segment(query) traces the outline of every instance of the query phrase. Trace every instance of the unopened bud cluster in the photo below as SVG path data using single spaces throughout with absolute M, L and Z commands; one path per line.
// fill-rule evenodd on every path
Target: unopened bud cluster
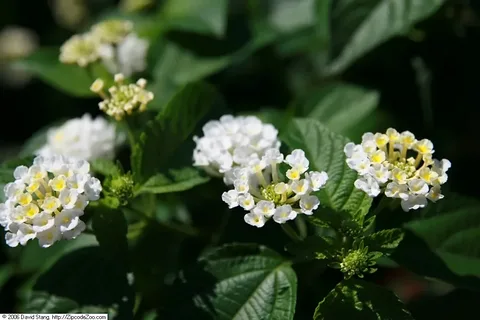
M 104 81 L 100 79 L 95 80 L 90 89 L 104 99 L 99 104 L 99 108 L 108 115 L 114 118 L 118 121 L 122 120 L 126 115 L 130 115 L 135 112 L 144 112 L 146 109 L 148 104 L 154 97 L 153 93 L 145 89 L 147 82 L 144 78 L 140 79 L 135 83 L 124 83 L 124 76 L 121 74 L 116 74 L 114 78 L 115 84 L 108 89 L 108 95 L 104 90 Z

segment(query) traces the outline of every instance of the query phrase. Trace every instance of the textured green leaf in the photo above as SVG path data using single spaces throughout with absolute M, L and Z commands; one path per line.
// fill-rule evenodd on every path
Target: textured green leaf
M 167 160 L 176 161 L 170 158 L 180 146 L 193 132 L 198 123 L 203 119 L 214 105 L 221 102 L 220 98 L 214 87 L 205 83 L 199 82 L 186 85 L 174 96 L 160 113 L 152 120 L 147 123 L 146 128 L 140 136 L 140 140 L 134 145 L 131 160 L 134 177 L 138 182 L 143 182 L 149 177 L 161 172 Z
M 186 0 L 167 0 L 163 7 L 162 18 L 166 20 L 170 28 L 200 33 L 213 35 L 217 37 L 222 37 L 224 34 L 226 29 L 228 2 L 227 0 L 198 0 L 194 1 Z
M 368 90 L 358 86 L 341 83 L 330 84 L 309 95 L 304 101 L 297 102 L 297 107 L 301 112 L 302 116 L 318 120 L 335 132 L 348 136 L 354 128 L 366 120 L 377 107 L 379 100 L 379 93 L 372 90 Z
M 180 170 L 170 170 L 169 175 L 158 174 L 148 179 L 136 192 L 136 194 L 149 193 L 159 194 L 163 193 L 178 192 L 187 190 L 204 183 L 208 182 L 209 178 L 204 175 L 197 169 L 188 167 Z
M 369 251 L 378 251 L 384 253 L 390 253 L 393 249 L 397 248 L 400 243 L 403 239 L 404 234 L 402 229 L 396 228 L 394 229 L 387 229 L 376 232 L 365 237 L 364 240 L 365 246 L 368 246 Z
M 217 73 L 234 64 L 239 63 L 245 59 L 257 50 L 271 42 L 273 39 L 267 35 L 265 36 L 259 36 L 253 39 L 240 49 L 229 54 L 215 57 L 201 57 L 171 42 L 167 42 L 163 47 L 155 65 L 153 72 L 154 81 L 150 84 L 149 89 L 155 93 L 155 98 L 149 105 L 156 109 L 161 109 L 181 86 L 196 81 L 198 81 Z
M 357 173 L 349 168 L 346 163 L 346 158 L 343 150 L 345 145 L 349 140 L 339 134 L 332 132 L 328 128 L 318 121 L 311 119 L 294 119 L 289 125 L 282 138 L 291 149 L 299 148 L 305 151 L 307 157 L 310 161 L 310 169 L 320 171 L 327 171 L 329 178 L 326 185 L 319 193 L 321 203 L 337 211 L 345 211 L 350 213 L 357 217 L 359 222 L 363 223 L 363 219 L 370 207 L 372 200 L 363 192 L 354 187 L 354 182 L 357 177 Z
M 305 239 L 301 242 L 297 243 L 291 243 L 286 246 L 286 250 L 293 254 L 298 258 L 307 260 L 320 259 L 320 260 L 332 258 L 340 247 L 338 243 L 336 243 L 334 238 L 329 237 L 315 236 L 310 236 Z
M 30 72 L 55 88 L 73 96 L 86 97 L 95 96 L 95 93 L 90 91 L 90 86 L 93 81 L 86 69 L 80 67 L 76 65 L 68 65 L 62 64 L 59 60 L 59 56 L 60 52 L 59 48 L 43 48 L 38 50 L 28 57 L 17 62 L 20 67 Z
M 352 63 L 380 44 L 395 36 L 406 34 L 418 22 L 434 13 L 446 0 L 340 0 L 333 2 L 332 15 L 332 50 L 333 58 L 329 68 L 329 72 L 334 73 L 340 72 L 344 70 Z
M 430 210 L 435 210 L 436 216 L 428 212 L 429 218 L 412 221 L 406 224 L 405 227 L 410 230 L 417 236 L 426 242 L 431 249 L 439 256 L 452 271 L 459 275 L 471 275 L 480 276 L 480 247 L 477 242 L 480 237 L 480 202 L 475 200 L 453 195 L 440 201 L 436 209 L 434 204 Z
M 289 262 L 273 251 L 265 247 L 254 244 L 229 244 L 208 253 L 201 257 L 198 264 L 198 268 L 194 271 L 185 273 L 185 280 L 192 285 L 194 281 L 201 284 L 195 290 L 194 300 L 197 307 L 217 319 L 239 320 L 266 319 L 293 319 L 296 302 L 297 281 L 295 273 L 291 267 Z
M 37 280 L 30 296 L 22 311 L 32 313 L 70 313 L 80 310 L 90 310 L 93 306 L 97 310 L 102 309 L 118 316 L 113 319 L 131 319 L 133 306 L 133 291 L 127 280 L 127 276 L 118 262 L 105 257 L 105 252 L 97 246 L 78 249 L 64 256 L 50 269 L 41 275 Z
M 355 280 L 345 280 L 341 282 L 320 302 L 315 311 L 313 318 L 314 320 L 345 319 L 349 319 L 376 320 L 381 319 L 404 320 L 413 319 L 403 304 L 395 294 L 384 288 L 361 280 Z

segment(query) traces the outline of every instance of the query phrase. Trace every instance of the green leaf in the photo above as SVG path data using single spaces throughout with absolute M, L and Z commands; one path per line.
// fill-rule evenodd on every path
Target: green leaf
M 355 280 L 351 279 L 342 281 L 320 302 L 315 311 L 313 318 L 314 320 L 331 319 L 354 319 L 371 320 L 385 319 L 406 320 L 413 319 L 403 304 L 395 294 L 384 288 L 361 280 Z
M 221 70 L 231 63 L 229 56 L 210 58 L 201 58 L 171 42 L 167 42 L 163 47 L 154 68 L 153 72 L 154 82 L 150 85 L 149 89 L 155 93 L 155 98 L 149 105 L 156 109 L 161 109 L 171 98 L 181 86 L 191 82 L 197 81 L 202 79 Z
M 59 60 L 59 56 L 60 52 L 59 48 L 41 48 L 28 57 L 17 62 L 20 67 L 32 73 L 50 85 L 68 94 L 79 97 L 85 97 L 96 96 L 93 92 L 90 91 L 90 86 L 93 81 L 86 69 L 80 67 L 76 65 L 68 65 L 62 64 Z
M 329 178 L 325 187 L 319 193 L 320 200 L 323 205 L 331 208 L 337 211 L 345 211 L 353 215 L 360 224 L 363 224 L 363 220 L 371 205 L 372 199 L 363 192 L 354 187 L 354 182 L 357 177 L 357 173 L 349 168 L 346 163 L 346 157 L 343 150 L 345 145 L 349 140 L 342 136 L 329 130 L 328 128 L 318 121 L 311 119 L 294 119 L 289 125 L 282 138 L 291 149 L 299 148 L 305 151 L 306 155 L 310 162 L 310 170 L 327 171 Z
M 94 235 L 84 233 L 79 236 L 73 241 L 60 241 L 48 248 L 43 248 L 39 246 L 37 242 L 31 241 L 23 248 L 19 259 L 17 271 L 25 273 L 42 272 L 48 269 L 54 264 L 63 256 L 75 250 L 85 247 L 98 246 L 98 243 Z
M 293 319 L 296 302 L 297 281 L 295 273 L 291 267 L 291 262 L 284 259 L 277 253 L 265 247 L 254 244 L 229 244 L 216 249 L 200 257 L 197 268 L 184 273 L 184 280 L 194 288 L 195 295 L 193 299 L 198 309 L 195 313 L 207 312 L 216 319 L 237 319 Z M 179 314 L 177 318 L 182 318 Z
M 335 73 L 342 72 L 355 61 L 380 44 L 393 37 L 406 34 L 418 22 L 426 18 L 438 10 L 445 0 L 390 0 L 386 1 L 382 0 L 340 0 L 335 2 L 332 11 L 332 52 L 333 58 L 328 68 L 330 73 Z
M 274 39 L 266 35 L 262 35 L 253 39 L 240 49 L 232 53 L 215 57 L 200 57 L 189 51 L 171 42 L 167 42 L 164 46 L 158 58 L 153 71 L 154 82 L 150 83 L 149 90 L 155 93 L 155 99 L 149 104 L 152 108 L 161 109 L 181 86 L 193 82 L 198 81 L 217 73 L 234 64 L 241 62 L 260 48 L 270 43 Z
M 277 0 L 268 0 L 268 21 L 274 29 L 280 32 L 291 32 L 306 27 L 314 25 L 316 21 L 315 10 L 315 0 L 300 0 L 292 2 L 293 1 Z
M 480 202 L 475 200 L 453 195 L 449 197 L 448 194 L 443 200 L 439 201 L 437 209 L 433 203 L 431 210 L 435 210 L 437 214 L 425 219 L 411 221 L 404 226 L 410 230 L 417 236 L 427 243 L 431 250 L 443 260 L 450 270 L 459 275 L 464 276 L 469 275 L 480 276 L 480 247 L 477 242 L 480 237 Z
M 330 84 L 311 94 L 303 101 L 297 102 L 297 109 L 301 110 L 301 115 L 307 118 L 319 120 L 325 125 L 332 130 L 343 135 L 349 136 L 352 130 L 367 119 L 377 107 L 379 100 L 379 94 L 377 91 L 369 90 L 353 85 L 341 83 Z
M 480 292 L 480 277 L 472 275 L 463 275 L 455 273 L 457 269 L 461 270 L 466 267 L 462 265 L 463 261 L 458 261 L 454 259 L 450 260 L 448 266 L 444 260 L 445 257 L 441 257 L 422 239 L 407 229 L 404 238 L 398 247 L 392 254 L 391 258 L 397 263 L 403 267 L 419 275 L 427 277 L 441 280 L 459 287 Z
M 382 230 L 367 236 L 364 239 L 365 246 L 368 246 L 369 251 L 376 251 L 381 252 L 385 254 L 389 253 L 398 247 L 398 246 L 403 239 L 404 235 L 403 231 L 398 228 L 390 229 Z
M 92 172 L 93 171 L 99 173 L 105 176 L 116 176 L 121 174 L 121 170 L 112 160 L 102 159 L 96 159 L 90 162 Z
M 144 182 L 147 178 L 161 171 L 166 163 L 185 140 L 190 137 L 198 123 L 207 115 L 212 106 L 220 102 L 220 98 L 214 87 L 205 83 L 199 82 L 186 85 L 176 94 L 159 114 L 152 120 L 147 123 L 146 128 L 140 136 L 140 140 L 133 148 L 131 160 L 134 177 L 137 181 Z
M 14 273 L 14 266 L 11 264 L 2 264 L 4 265 L 0 266 L 0 288 L 4 288 L 2 287 L 7 283 L 10 278 Z
M 251 0 L 250 5 L 251 23 L 255 36 L 268 35 L 278 40 L 275 44 L 277 50 L 281 56 L 286 56 L 308 51 L 316 52 L 321 51 L 326 51 L 328 44 L 328 40 L 329 34 L 328 29 L 329 21 L 328 17 L 330 2 L 329 0 L 300 0 L 296 1 L 274 0 Z
M 194 1 L 186 0 L 167 0 L 163 7 L 162 15 L 161 18 L 166 20 L 170 28 L 199 33 L 204 34 L 213 35 L 219 38 L 224 36 L 226 29 L 228 2 L 227 0 L 198 0 Z
M 293 254 L 298 258 L 306 260 L 320 259 L 321 260 L 328 259 L 332 259 L 337 252 L 340 247 L 335 241 L 335 239 L 330 237 L 314 236 L 310 236 L 301 242 L 297 243 L 291 243 L 286 246 L 286 250 Z
M 124 214 L 120 210 L 116 210 L 102 207 L 97 207 L 93 209 L 92 228 L 98 241 L 100 247 L 104 252 L 105 256 L 110 257 L 121 267 L 126 268 L 128 252 L 127 233 L 128 229 Z
M 184 191 L 192 188 L 198 185 L 208 182 L 209 178 L 205 176 L 198 170 L 194 168 L 188 167 L 180 170 L 170 170 L 169 176 L 162 174 L 158 174 L 150 178 L 136 191 L 136 195 L 144 193 L 151 193 L 158 194 Z
M 133 299 L 133 291 L 127 280 L 127 276 L 116 260 L 107 258 L 104 251 L 97 246 L 78 249 L 61 258 L 53 267 L 39 277 L 34 285 L 33 290 L 25 306 L 22 311 L 32 313 L 72 313 L 78 310 L 92 310 L 93 306 L 97 310 L 101 309 L 117 315 L 116 319 L 132 319 Z

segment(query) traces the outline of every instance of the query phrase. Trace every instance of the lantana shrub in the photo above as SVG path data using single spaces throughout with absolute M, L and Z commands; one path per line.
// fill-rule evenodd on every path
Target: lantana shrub
M 19 59 L 17 64 L 62 92 L 84 99 L 83 115 L 50 124 L 26 142 L 19 156 L 2 163 L 3 198 L 0 207 L 0 224 L 4 229 L 6 252 L 11 252 L 14 267 L 32 276 L 18 312 L 108 313 L 112 319 L 316 319 L 414 319 L 396 293 L 377 282 L 378 270 L 395 263 L 428 278 L 435 278 L 460 287 L 478 288 L 478 277 L 469 284 L 462 276 L 474 276 L 458 262 L 474 252 L 458 248 L 477 240 L 474 210 L 480 204 L 448 191 L 448 171 L 455 168 L 441 149 L 436 150 L 429 137 L 420 138 L 407 126 L 382 123 L 383 131 L 365 125 L 367 120 L 356 117 L 368 103 L 375 109 L 379 95 L 352 84 L 324 84 L 340 74 L 362 54 L 380 43 L 371 29 L 360 29 L 338 58 L 320 66 L 320 57 L 310 71 L 325 80 L 310 83 L 323 92 L 313 104 L 301 89 L 287 109 L 255 108 L 242 109 L 224 97 L 223 85 L 257 49 L 269 45 L 285 55 L 299 43 L 284 40 L 287 35 L 297 37 L 300 28 L 284 35 L 279 21 L 302 12 L 296 4 L 279 8 L 267 33 L 236 52 L 213 57 L 194 52 L 173 41 L 177 32 L 199 32 L 204 37 L 226 37 L 227 4 L 211 4 L 201 0 L 193 9 L 174 0 L 159 9 L 150 1 L 124 1 L 122 15 L 102 16 L 69 38 L 52 53 L 43 48 Z M 442 1 L 431 1 L 423 7 L 396 1 L 412 22 L 432 14 Z M 395 8 L 379 3 L 375 13 L 365 17 L 364 26 L 377 26 L 376 14 L 397 20 Z M 472 221 L 471 231 L 458 232 L 460 222 Z M 299 38 L 320 44 L 318 32 L 312 30 L 312 38 Z M 392 29 L 382 40 L 400 32 Z M 311 12 L 320 12 L 320 0 Z M 362 42 L 371 46 L 357 48 Z

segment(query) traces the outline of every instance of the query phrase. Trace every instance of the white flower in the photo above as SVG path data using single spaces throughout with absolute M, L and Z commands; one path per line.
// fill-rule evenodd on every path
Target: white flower
M 69 64 L 76 64 L 81 67 L 85 67 L 89 64 L 95 62 L 99 57 L 99 47 L 100 43 L 99 40 L 88 33 L 84 34 L 74 35 L 63 44 L 60 48 L 60 55 L 59 59 L 62 63 Z
M 319 199 L 315 196 L 305 196 L 301 198 L 299 203 L 302 213 L 309 215 L 313 214 L 313 211 L 317 209 L 320 203 Z
M 440 161 L 432 158 L 434 151 L 433 143 L 428 139 L 417 140 L 412 132 L 406 131 L 401 133 L 390 127 L 385 133 L 365 133 L 362 137 L 362 143 L 357 145 L 350 143 L 346 144 L 344 150 L 347 165 L 358 173 L 359 177 L 354 183 L 355 187 L 364 191 L 371 197 L 375 197 L 383 192 L 388 197 L 401 199 L 402 209 L 406 211 L 425 207 L 428 199 L 432 201 L 442 200 L 441 187 L 448 179 L 446 172 L 451 166 L 451 162 L 445 159 Z M 411 155 L 416 152 L 416 156 Z
M 34 153 L 43 156 L 62 155 L 78 159 L 93 160 L 100 158 L 113 159 L 115 148 L 125 140 L 125 135 L 116 133 L 116 127 L 100 117 L 93 119 L 88 113 L 82 117 L 73 119 L 67 121 L 61 126 L 49 129 L 47 136 L 47 141 L 45 145 Z M 23 170 L 16 174 L 25 174 Z
M 310 192 L 320 190 L 325 184 L 328 179 L 326 172 L 307 171 L 309 164 L 304 152 L 297 149 L 285 157 L 276 148 L 266 149 L 262 158 L 250 162 L 248 167 L 237 167 L 233 169 L 230 177 L 234 180 L 232 189 L 222 194 L 222 200 L 231 208 L 239 206 L 250 213 L 245 214 L 245 221 L 252 226 L 262 227 L 270 218 L 279 223 L 284 223 L 289 220 L 295 219 L 298 214 L 311 215 L 320 205 L 319 199 Z M 290 167 L 286 175 L 289 180 L 281 181 L 285 175 L 279 172 L 279 163 L 283 158 Z M 251 122 L 250 132 L 256 132 L 255 122 Z M 218 127 L 212 126 L 208 129 L 218 130 Z
M 222 200 L 226 203 L 227 203 L 230 209 L 238 206 L 239 205 L 238 200 L 238 192 L 235 190 L 229 190 L 228 192 L 224 192 L 222 195 Z
M 273 216 L 273 220 L 278 223 L 281 224 L 285 223 L 286 221 L 295 219 L 297 215 L 297 212 L 291 209 L 293 208 L 289 205 L 282 205 L 284 206 L 277 207 L 277 208 L 274 215 Z
M 391 182 L 387 184 L 385 191 L 385 195 L 388 197 L 395 198 L 399 198 L 403 200 L 407 200 L 409 196 L 408 187 L 408 186 L 404 184 L 402 185 L 395 182 Z
M 104 44 L 99 47 L 99 54 L 103 62 L 111 74 L 121 73 L 126 77 L 130 77 L 133 73 L 145 71 L 146 67 L 146 61 L 149 44 L 147 40 L 139 38 L 135 33 L 129 33 L 121 42 L 116 45 L 108 44 Z
M 264 215 L 264 216 L 269 218 L 270 217 L 275 213 L 275 204 L 271 201 L 262 200 L 258 202 L 254 210 L 253 210 L 255 213 Z
M 413 209 L 414 210 L 425 207 L 427 204 L 427 198 L 423 195 L 410 195 L 407 200 L 405 200 L 401 201 L 401 205 L 402 209 L 406 212 Z
M 266 221 L 266 219 L 264 215 L 253 212 L 248 212 L 250 213 L 245 214 L 244 219 L 245 222 L 250 225 L 255 226 L 258 228 L 259 228 L 263 227 Z
M 361 190 L 368 194 L 371 197 L 376 197 L 381 192 L 380 187 L 377 181 L 372 177 L 368 175 L 359 178 L 353 183 L 356 188 Z
M 241 167 L 248 167 L 259 170 L 263 170 L 264 163 L 269 163 L 273 161 L 277 163 L 283 162 L 283 155 L 278 151 L 280 143 L 277 137 L 278 132 L 272 125 L 262 123 L 258 118 L 251 116 L 244 117 L 242 116 L 234 117 L 230 115 L 224 115 L 218 120 L 208 122 L 203 126 L 203 137 L 194 136 L 196 147 L 193 153 L 193 165 L 204 168 L 207 173 L 224 178 L 224 182 L 230 186 L 236 179 L 233 175 L 233 169 Z M 270 150 L 267 156 L 266 150 Z M 253 162 L 258 166 L 252 166 Z
M 325 172 L 320 172 L 312 171 L 305 174 L 306 179 L 308 179 L 310 186 L 312 189 L 312 191 L 317 191 L 321 189 L 326 183 L 328 179 L 328 174 Z
M 16 168 L 14 172 L 15 181 L 5 186 L 5 195 L 7 199 L 5 203 L 0 204 L 0 222 L 7 232 L 5 237 L 7 245 L 11 246 L 24 245 L 30 240 L 37 238 L 41 247 L 47 247 L 61 239 L 71 239 L 77 236 L 85 229 L 85 225 L 79 218 L 90 201 L 98 199 L 102 188 L 99 180 L 89 174 L 90 165 L 87 161 L 61 156 L 53 156 L 47 157 L 39 156 L 34 159 L 34 164 L 29 168 L 22 166 Z

